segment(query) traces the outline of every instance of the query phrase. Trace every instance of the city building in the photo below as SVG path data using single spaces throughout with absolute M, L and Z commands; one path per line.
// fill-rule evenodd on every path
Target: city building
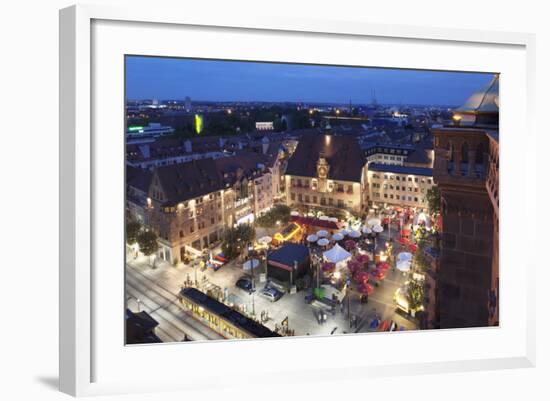
M 169 126 L 164 126 L 159 123 L 150 123 L 146 126 L 130 126 L 127 128 L 126 139 L 126 143 L 129 144 L 145 143 L 154 141 L 155 139 L 163 136 L 172 134 L 175 130 Z
M 145 204 L 141 206 L 136 199 L 143 199 L 143 179 L 132 186 L 133 193 L 128 208 L 140 214 L 143 207 L 145 224 L 157 234 L 159 246 L 158 257 L 169 262 L 182 261 L 188 253 L 196 255 L 206 248 L 212 247 L 221 240 L 225 228 L 240 224 L 253 222 L 256 216 L 272 207 L 273 203 L 272 188 L 272 174 L 267 165 L 267 157 L 262 154 L 242 151 L 239 155 L 214 159 L 199 159 L 188 162 L 153 168 Z
M 133 312 L 129 309 L 126 309 L 125 319 L 126 317 L 126 344 L 137 344 L 158 343 L 162 343 L 162 341 L 155 332 L 155 328 L 158 326 L 158 322 L 145 311 L 137 312 Z
M 467 327 L 480 327 L 498 324 L 499 243 L 498 238 L 499 227 L 498 176 L 498 133 L 499 107 L 498 96 L 499 78 L 497 74 L 488 86 L 475 94 L 453 114 L 453 125 L 433 129 L 435 148 L 434 179 L 441 192 L 442 226 L 442 243 L 439 261 L 436 304 L 437 312 L 436 327 L 446 328 Z
M 328 134 L 304 135 L 299 139 L 298 145 L 289 160 L 285 174 L 286 203 L 291 206 L 308 209 L 319 209 L 327 211 L 336 209 L 361 215 L 367 203 L 366 194 L 367 181 L 366 166 L 363 154 L 355 137 L 351 136 L 341 136 Z
M 274 125 L 272 121 L 270 122 L 256 122 L 255 124 L 256 130 L 261 131 L 271 131 L 274 129 Z
M 188 96 L 186 96 L 184 102 L 185 111 L 187 112 L 191 112 L 193 108 L 192 107 L 192 102 L 190 97 Z
M 384 207 L 388 205 L 403 206 L 413 208 L 428 209 L 428 204 L 426 196 L 427 192 L 433 186 L 432 169 L 424 167 L 413 167 L 401 165 L 395 165 L 375 163 L 369 163 L 368 168 L 368 197 L 373 207 Z

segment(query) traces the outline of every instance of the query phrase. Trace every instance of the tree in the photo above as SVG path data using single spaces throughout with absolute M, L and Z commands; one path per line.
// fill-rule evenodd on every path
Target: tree
M 262 215 L 256 219 L 256 224 L 261 227 L 274 227 L 277 222 L 284 224 L 288 223 L 290 218 L 290 214 L 291 210 L 287 205 L 282 204 L 278 204 L 273 206 L 270 210 Z
M 435 185 L 431 187 L 433 188 L 428 189 L 426 195 L 427 200 L 428 202 L 430 213 L 433 214 L 439 213 L 441 209 L 441 194 L 439 188 Z
M 138 244 L 142 253 L 147 256 L 150 256 L 157 252 L 158 248 L 157 236 L 154 232 L 150 231 L 143 231 L 138 234 L 137 239 Z
M 255 239 L 255 230 L 253 226 L 248 224 L 241 224 L 236 227 L 227 229 L 224 234 L 222 246 L 222 250 L 226 258 L 233 259 L 238 256 L 243 249 L 251 242 Z
M 407 289 L 407 296 L 409 304 L 409 310 L 414 312 L 422 306 L 424 297 L 424 281 L 416 279 L 411 279 L 408 284 Z
M 137 238 L 142 228 L 141 224 L 137 221 L 132 219 L 126 222 L 126 240 L 128 244 L 132 244 L 136 242 L 137 242 Z

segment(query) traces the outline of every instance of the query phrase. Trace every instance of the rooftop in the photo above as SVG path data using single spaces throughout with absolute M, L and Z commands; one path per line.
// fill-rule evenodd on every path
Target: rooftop
M 268 259 L 288 266 L 293 266 L 295 262 L 301 264 L 306 261 L 309 256 L 309 250 L 305 245 L 288 242 L 283 244 L 280 248 L 274 251 L 268 255 Z
M 306 135 L 302 136 L 294 153 L 289 160 L 286 174 L 307 177 L 317 177 L 317 163 L 321 155 L 325 157 L 330 167 L 328 173 L 328 179 L 358 182 L 361 180 L 361 171 L 364 165 L 364 157 L 356 138 L 351 136 L 341 136 L 326 134 L 319 134 L 317 135 Z
M 369 171 L 384 172 L 399 174 L 405 174 L 426 176 L 431 177 L 433 174 L 433 169 L 429 168 L 418 167 L 414 167 L 395 165 L 390 165 L 375 163 L 370 163 L 368 166 Z

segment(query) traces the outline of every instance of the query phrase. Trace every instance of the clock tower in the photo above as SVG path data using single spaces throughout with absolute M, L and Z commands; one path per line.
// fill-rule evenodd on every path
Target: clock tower
M 327 179 L 330 167 L 323 153 L 320 153 L 319 158 L 317 162 L 317 174 L 319 181 L 319 186 L 318 184 L 319 192 L 326 192 L 327 190 Z

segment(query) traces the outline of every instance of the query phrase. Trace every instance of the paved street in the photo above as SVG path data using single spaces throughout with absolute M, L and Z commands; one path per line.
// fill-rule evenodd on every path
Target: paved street
M 146 258 L 141 257 L 137 259 L 129 256 L 127 271 L 127 295 L 140 299 L 143 309 L 149 312 L 159 323 L 159 336 L 166 341 L 181 341 L 185 333 L 190 338 L 194 340 L 218 339 L 223 338 L 183 311 L 176 298 L 178 292 L 186 280 L 198 280 L 200 289 L 213 284 L 227 290 L 230 298 L 236 304 L 244 306 L 247 313 L 259 317 L 262 311 L 268 313 L 269 320 L 263 324 L 272 329 L 288 317 L 289 328 L 295 331 L 295 335 L 323 335 L 376 331 L 370 328 L 370 324 L 375 317 L 394 321 L 407 330 L 416 329 L 416 323 L 405 314 L 397 311 L 392 300 L 395 290 L 405 282 L 406 278 L 401 272 L 389 270 L 384 281 L 378 285 L 366 304 L 361 304 L 357 291 L 352 291 L 349 301 L 345 299 L 334 315 L 327 313 L 327 321 L 322 324 L 318 324 L 317 315 L 319 310 L 316 306 L 304 303 L 304 291 L 294 294 L 286 294 L 278 301 L 273 303 L 255 293 L 250 294 L 236 287 L 235 283 L 239 277 L 248 274 L 234 261 L 225 265 L 217 271 L 210 269 L 203 270 L 181 264 L 176 267 L 160 261 L 155 269 L 149 266 Z M 350 329 L 349 314 L 357 316 L 356 326 Z M 259 271 L 255 271 L 256 288 L 263 288 L 263 283 L 259 283 Z M 379 244 L 383 244 L 387 238 L 387 231 L 380 236 Z M 392 237 L 396 238 L 397 232 L 392 230 Z
M 141 308 L 147 312 L 159 322 L 157 335 L 165 342 L 182 341 L 185 335 L 192 340 L 216 340 L 224 338 L 199 322 L 184 312 L 177 300 L 177 290 L 168 288 L 164 286 L 162 281 L 157 282 L 154 277 L 146 274 L 145 272 L 148 268 L 153 272 L 161 271 L 162 268 L 154 270 L 144 265 L 137 267 L 137 263 L 134 268 L 132 265 L 127 265 L 126 273 L 126 290 L 127 298 L 131 297 L 128 302 L 132 301 L 136 304 L 135 300 L 139 299 Z

